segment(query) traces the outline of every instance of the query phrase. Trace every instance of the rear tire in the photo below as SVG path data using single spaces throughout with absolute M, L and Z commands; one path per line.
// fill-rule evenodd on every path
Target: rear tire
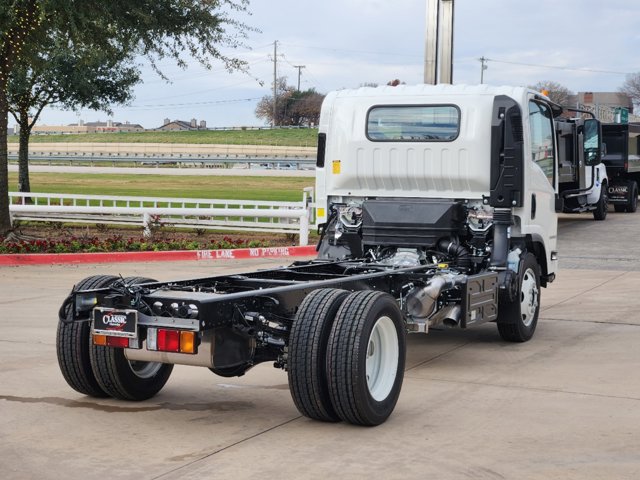
M 511 342 L 525 342 L 532 338 L 536 329 L 540 306 L 540 268 L 534 255 L 527 252 L 521 259 L 519 268 L 517 298 L 512 302 L 504 302 L 499 305 L 497 324 L 499 333 L 503 340 Z
M 330 333 L 337 311 L 348 294 L 347 291 L 336 289 L 321 289 L 313 291 L 305 297 L 297 313 L 290 335 L 288 377 L 291 395 L 298 410 L 304 415 L 312 419 L 328 422 L 335 422 L 340 420 L 332 405 L 328 390 L 327 369 L 327 346 Z
M 134 401 L 140 401 L 148 399 L 157 394 L 164 386 L 168 380 L 174 365 L 152 362 L 130 361 L 126 357 L 123 349 L 91 345 L 90 354 L 91 366 L 97 382 L 105 393 L 115 398 Z M 128 284 L 138 284 L 155 282 L 155 280 L 144 277 L 128 277 L 123 280 Z
M 67 323 L 59 321 L 57 329 L 56 342 L 56 350 L 59 367 L 67 383 L 75 390 L 85 395 L 98 398 L 103 398 L 109 396 L 98 383 L 92 369 L 90 359 L 91 337 L 90 333 L 91 325 L 89 320 L 76 322 L 72 322 L 72 304 L 65 309 Z M 106 287 L 116 281 L 118 277 L 107 275 L 93 276 L 84 279 L 76 285 L 75 290 L 86 290 Z
M 383 423 L 390 415 L 394 409 L 399 396 L 403 380 L 406 350 L 406 334 L 402 315 L 393 297 L 387 293 L 371 291 L 359 291 L 351 294 L 346 298 L 337 313 L 328 344 L 328 364 L 329 392 L 333 406 L 340 419 L 353 424 L 373 426 Z
M 608 211 L 608 194 L 607 192 L 608 186 L 606 182 L 601 183 L 600 197 L 596 205 L 596 208 L 593 212 L 594 220 L 599 221 L 605 221 Z

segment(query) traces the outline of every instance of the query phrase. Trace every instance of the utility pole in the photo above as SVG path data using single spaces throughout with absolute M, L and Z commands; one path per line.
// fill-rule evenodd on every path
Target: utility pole
M 480 84 L 483 84 L 484 75 L 484 71 L 487 70 L 488 66 L 486 64 L 488 61 L 488 59 L 483 56 L 479 59 L 478 59 L 481 63 L 481 69 Z
M 276 40 L 274 43 L 274 51 L 273 60 L 274 64 L 273 77 L 273 102 L 272 123 L 272 128 L 277 126 L 276 116 L 277 114 L 277 45 L 278 41 Z
M 306 66 L 304 65 L 293 65 L 293 67 L 298 69 L 298 80 L 297 89 L 299 93 L 300 91 L 300 87 L 301 73 L 301 69 L 306 68 Z

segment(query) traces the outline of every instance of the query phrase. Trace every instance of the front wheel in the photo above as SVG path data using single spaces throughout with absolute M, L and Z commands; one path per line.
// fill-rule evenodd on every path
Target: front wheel
M 530 253 L 521 256 L 518 278 L 518 287 L 516 299 L 510 302 L 506 301 L 499 305 L 497 325 L 500 336 L 506 341 L 515 342 L 524 342 L 530 340 L 534 335 L 538 320 L 540 305 L 540 268 L 534 255 Z
M 594 220 L 598 221 L 602 221 L 606 219 L 607 214 L 608 210 L 608 196 L 607 191 L 608 187 L 606 183 L 601 184 L 600 196 L 595 209 L 593 212 Z
M 370 291 L 358 291 L 347 296 L 337 313 L 329 340 L 327 355 L 327 371 L 331 401 L 338 416 L 343 420 L 354 424 L 372 426 L 381 424 L 388 418 L 394 409 L 399 396 L 403 380 L 406 350 L 405 330 L 402 315 L 393 297 L 387 293 Z

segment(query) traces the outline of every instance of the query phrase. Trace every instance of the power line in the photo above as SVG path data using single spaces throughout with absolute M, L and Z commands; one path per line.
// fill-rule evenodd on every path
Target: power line
M 386 55 L 396 57 L 402 56 L 406 57 L 421 58 L 421 55 L 411 54 L 404 54 L 396 52 L 367 51 L 359 50 L 355 50 L 339 48 L 329 47 L 321 47 L 305 45 L 297 44 L 284 43 L 280 42 L 281 45 L 289 46 L 293 47 L 329 51 L 342 52 L 363 54 L 374 55 Z
M 547 65 L 530 63 L 509 61 L 499 60 L 491 58 L 485 58 L 483 57 L 485 61 L 489 61 L 497 63 L 509 64 L 525 66 L 543 68 L 555 69 L 569 71 L 576 71 L 594 73 L 600 73 L 622 75 L 628 75 L 630 72 L 624 72 L 604 70 L 578 67 L 558 66 Z
M 254 82 L 259 80 L 254 78 L 250 78 L 236 83 L 197 91 L 191 91 L 187 93 L 167 96 L 149 98 L 142 100 L 148 102 L 152 102 L 158 100 L 164 100 L 189 96 L 202 94 L 203 93 L 207 93 L 224 89 L 231 88 L 250 83 Z
M 224 100 L 206 101 L 183 103 L 158 104 L 140 105 L 136 105 L 117 107 L 120 109 L 152 109 L 156 108 L 177 107 L 189 107 L 199 105 L 225 104 L 230 103 L 238 103 L 261 100 L 259 96 L 254 98 L 250 98 L 234 99 Z

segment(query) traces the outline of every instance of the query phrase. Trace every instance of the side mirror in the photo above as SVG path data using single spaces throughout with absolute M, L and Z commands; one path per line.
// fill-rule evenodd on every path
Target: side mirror
M 593 166 L 599 164 L 601 161 L 601 150 L 602 148 L 600 132 L 600 122 L 595 119 L 585 119 L 583 127 L 583 141 L 584 161 L 587 166 Z

